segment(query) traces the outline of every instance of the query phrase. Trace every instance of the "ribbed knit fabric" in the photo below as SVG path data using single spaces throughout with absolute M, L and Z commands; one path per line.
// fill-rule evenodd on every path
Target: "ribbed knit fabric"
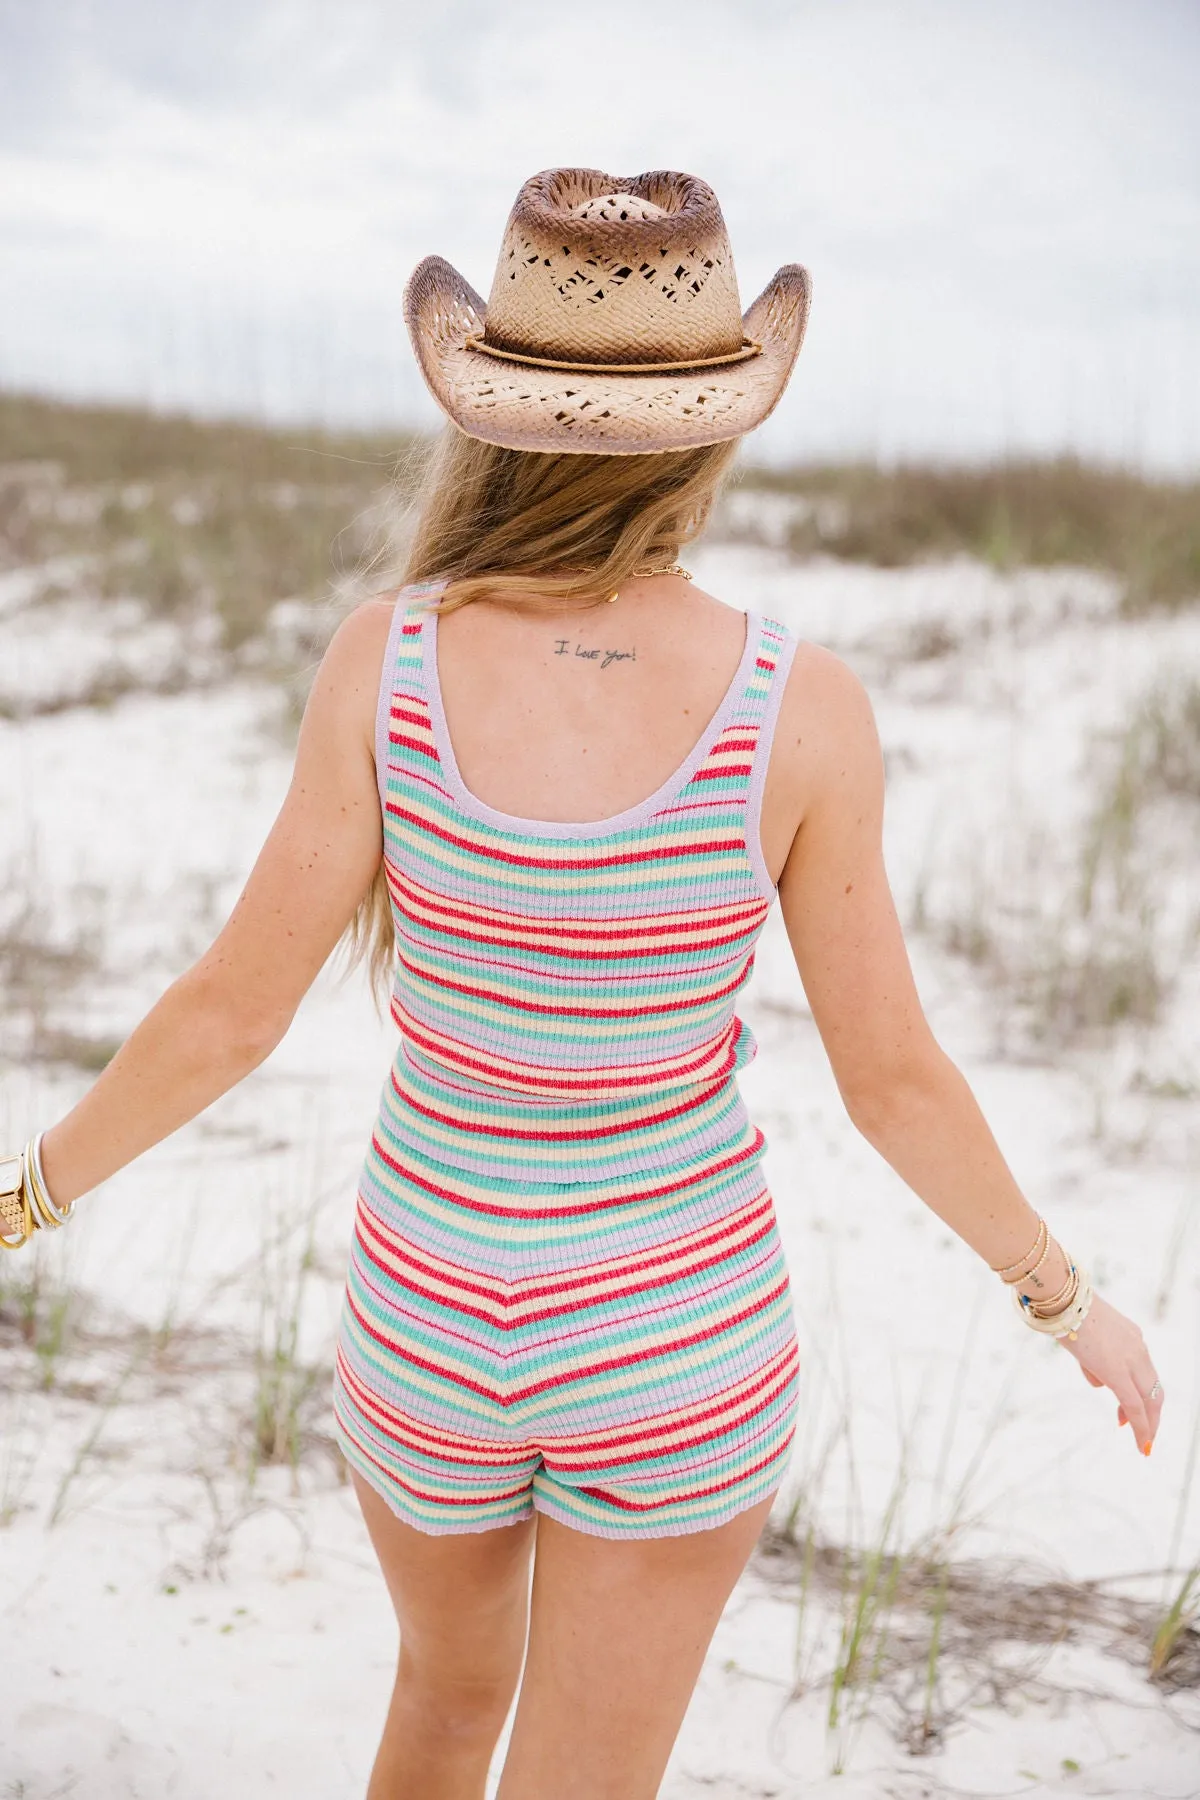
M 392 1007 L 401 1038 L 363 1174 L 339 1349 L 335 1404 L 344 1451 L 401 1515 L 426 1530 L 476 1530 L 527 1515 L 532 1504 L 601 1535 L 664 1535 L 716 1524 L 772 1489 L 780 1475 L 794 1419 L 796 1347 L 786 1270 L 759 1165 L 764 1141 L 747 1117 L 735 1077 L 755 1048 L 735 1009 L 774 892 L 758 844 L 758 818 L 774 721 L 794 643 L 780 624 L 749 614 L 745 650 L 721 706 L 685 763 L 649 799 L 609 819 L 577 825 L 522 819 L 489 809 L 464 787 L 449 740 L 437 676 L 437 618 L 430 588 L 401 596 L 385 660 L 376 753 L 398 957 Z

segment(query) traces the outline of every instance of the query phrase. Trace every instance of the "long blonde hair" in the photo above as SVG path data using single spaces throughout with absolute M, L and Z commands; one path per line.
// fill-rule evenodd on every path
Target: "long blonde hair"
M 702 531 L 736 455 L 738 440 L 672 452 L 623 455 L 524 452 L 490 445 L 448 426 L 433 447 L 414 501 L 416 522 L 400 582 L 444 581 L 437 608 L 445 613 L 484 597 L 513 603 L 601 604 L 639 568 L 667 566 Z M 376 994 L 386 993 L 394 956 L 394 931 L 385 869 L 382 862 L 345 936 L 350 966 L 365 962 Z

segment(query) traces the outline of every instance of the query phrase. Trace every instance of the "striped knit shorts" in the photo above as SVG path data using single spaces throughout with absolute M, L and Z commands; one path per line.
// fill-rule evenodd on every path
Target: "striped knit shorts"
M 360 1192 L 338 1346 L 334 1401 L 339 1441 L 348 1461 L 408 1524 L 431 1534 L 474 1532 L 527 1519 L 536 1509 L 580 1531 L 611 1538 L 673 1536 L 716 1526 L 772 1493 L 784 1472 L 795 1424 L 798 1351 L 789 1284 L 774 1214 L 757 1159 L 731 1167 L 720 1159 L 615 1187 L 488 1178 L 381 1146 L 376 1138 Z

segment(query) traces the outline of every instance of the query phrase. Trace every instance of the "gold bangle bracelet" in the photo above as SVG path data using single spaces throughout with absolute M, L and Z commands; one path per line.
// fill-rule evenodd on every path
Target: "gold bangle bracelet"
M 1030 1309 L 1037 1317 L 1050 1318 L 1069 1309 L 1078 1290 L 1079 1280 L 1075 1266 L 1071 1264 L 1067 1279 L 1057 1293 L 1044 1299 L 1035 1299 L 1024 1295 Z
M 1067 1253 L 1062 1251 L 1068 1271 L 1058 1290 L 1050 1294 L 1025 1296 L 1037 1309 L 1052 1308 L 1064 1300 L 1071 1290 L 1073 1278 L 1073 1261 Z

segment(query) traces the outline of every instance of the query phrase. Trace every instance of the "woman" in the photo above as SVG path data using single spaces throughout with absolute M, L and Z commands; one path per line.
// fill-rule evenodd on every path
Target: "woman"
M 77 1198 L 193 1116 L 264 1059 L 343 932 L 391 976 L 400 1042 L 363 1172 L 337 1357 L 337 1429 L 400 1622 L 400 1670 L 369 1790 L 371 1800 L 477 1800 L 525 1660 L 501 1800 L 641 1800 L 655 1793 L 717 1619 L 761 1529 L 786 1466 L 796 1409 L 797 1336 L 761 1150 L 735 1081 L 754 1044 L 733 1009 L 776 890 L 804 985 L 852 1121 L 925 1202 L 1008 1283 L 1026 1324 L 1057 1337 L 1150 1453 L 1163 1395 L 1139 1330 L 1093 1291 L 1018 1190 L 965 1082 L 934 1041 L 916 996 L 881 857 L 882 762 L 867 698 L 838 659 L 693 588 L 674 558 L 701 527 L 736 444 L 780 399 L 805 332 L 809 278 L 787 265 L 742 319 L 722 216 L 711 190 L 692 176 L 559 170 L 533 178 L 515 203 L 487 307 L 449 265 L 430 257 L 409 282 L 405 315 L 424 375 L 451 423 L 431 472 L 401 594 L 360 607 L 335 634 L 308 701 L 289 796 L 231 918 L 208 953 L 166 993 L 80 1104 L 9 1166 L 8 1241 L 62 1222 Z

